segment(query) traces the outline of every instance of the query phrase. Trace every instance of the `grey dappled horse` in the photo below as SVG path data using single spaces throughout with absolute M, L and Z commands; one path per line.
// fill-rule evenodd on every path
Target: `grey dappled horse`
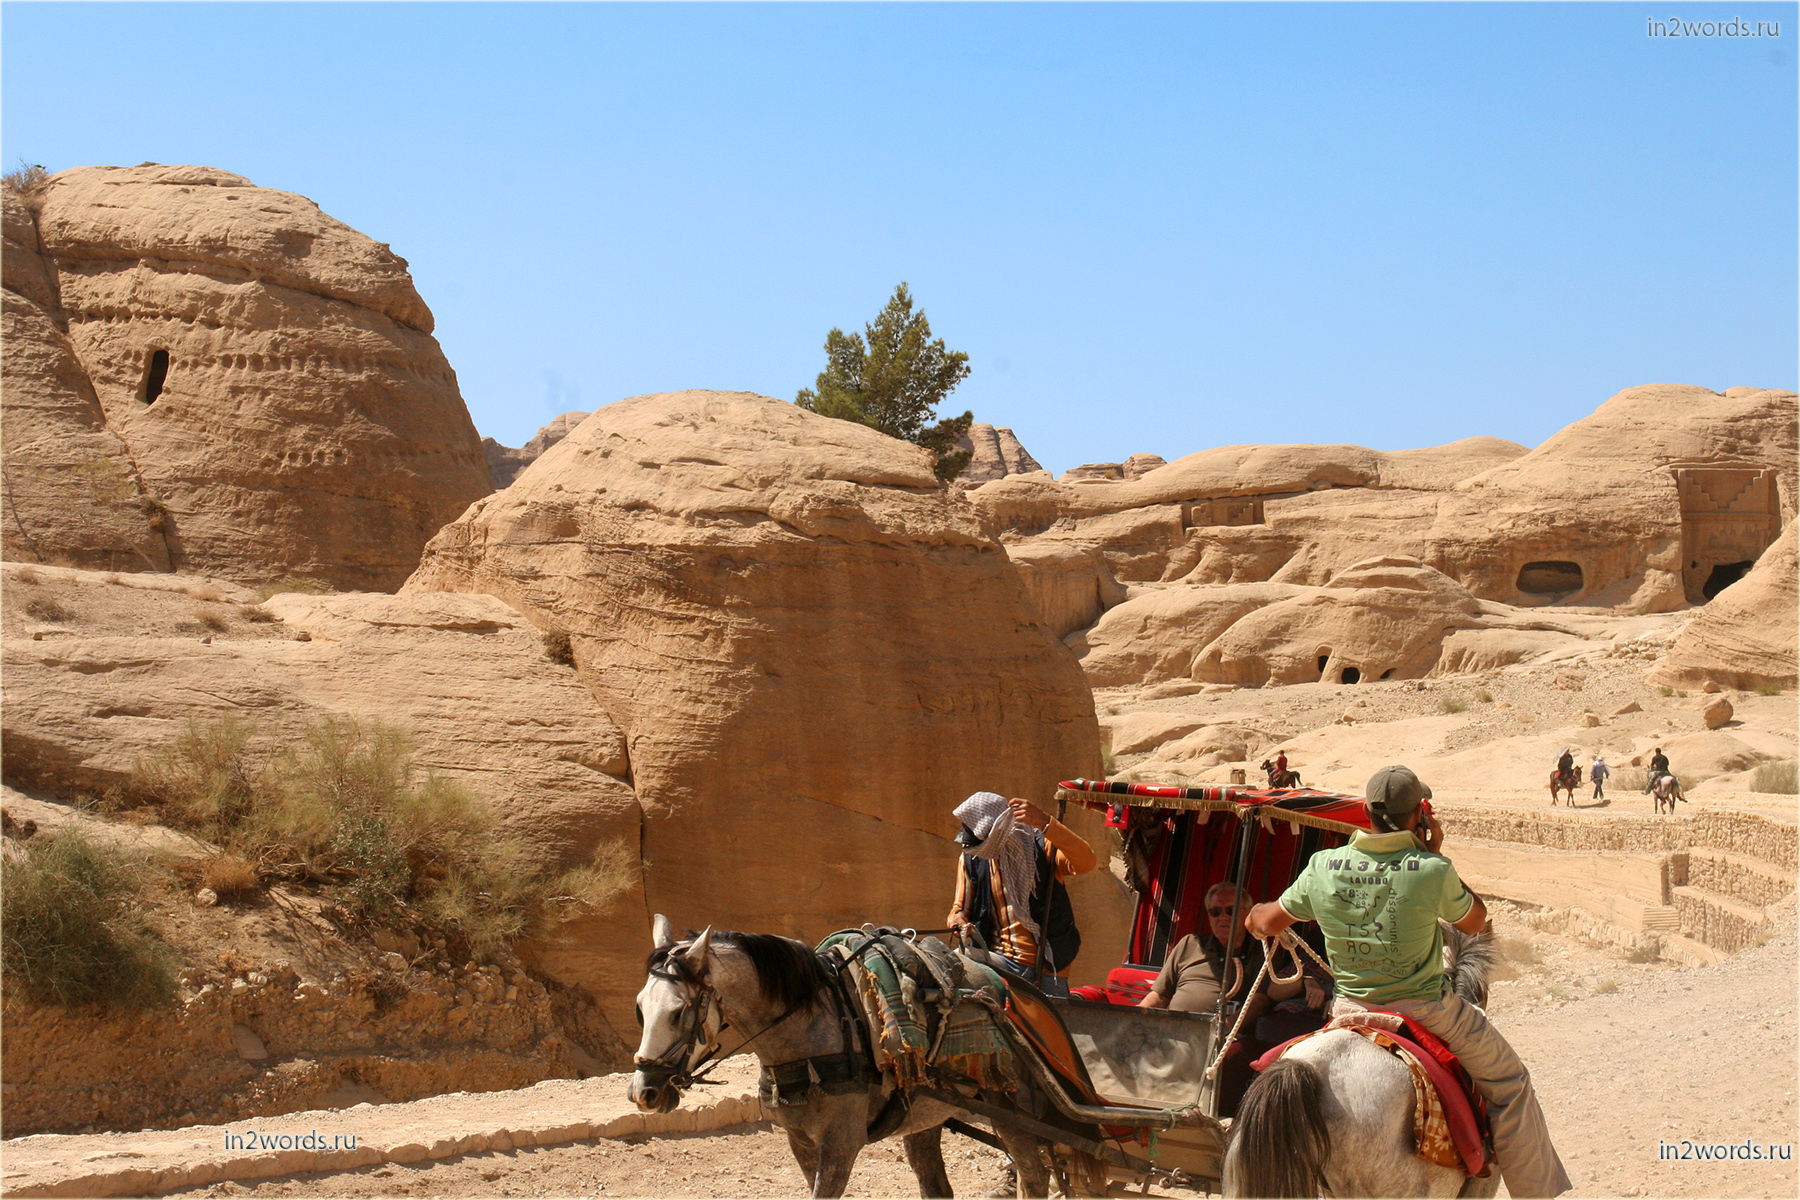
M 675 1107 L 694 1072 L 720 1048 L 724 1027 L 734 1031 L 733 1045 L 751 1048 L 766 1069 L 847 1055 L 846 1064 L 866 1054 L 848 1021 L 862 1022 L 863 1014 L 840 993 L 833 973 L 805 943 L 772 935 L 708 931 L 679 942 L 669 921 L 658 913 L 654 926 L 655 948 L 648 963 L 648 980 L 636 999 L 644 1030 L 627 1096 L 643 1111 L 667 1112 Z M 923 1197 L 953 1196 L 941 1153 L 942 1124 L 949 1118 L 969 1114 L 923 1094 L 896 1097 L 893 1075 L 835 1078 L 826 1064 L 826 1086 L 794 1088 L 800 1095 L 769 1106 L 773 1120 L 786 1131 L 791 1149 L 816 1198 L 842 1196 L 858 1154 L 868 1141 L 899 1133 Z M 1019 1197 L 1048 1195 L 1048 1176 L 1036 1137 L 999 1127 L 997 1131 L 1015 1162 Z
M 1485 1179 L 1429 1163 L 1414 1155 L 1414 1083 L 1409 1067 L 1353 1030 L 1336 1030 L 1306 1039 L 1263 1072 L 1247 1092 L 1232 1128 L 1224 1166 L 1224 1195 L 1236 1197 L 1420 1197 L 1493 1197 L 1501 1179 L 1497 1167 Z M 1464 1001 L 1484 1006 L 1493 956 L 1491 934 L 1465 935 L 1446 926 L 1447 981 Z

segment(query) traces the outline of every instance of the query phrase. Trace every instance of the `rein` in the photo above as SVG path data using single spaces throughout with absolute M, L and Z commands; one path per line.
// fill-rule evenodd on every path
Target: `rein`
M 1273 938 L 1259 938 L 1263 948 L 1263 963 L 1242 1004 L 1235 1022 L 1205 1073 L 1207 1079 L 1216 1079 L 1223 1058 L 1237 1039 L 1250 1008 L 1249 1000 L 1257 994 L 1266 976 L 1276 983 L 1290 983 L 1301 979 L 1304 973 L 1304 965 L 1293 952 L 1295 947 L 1302 950 L 1330 975 L 1335 976 L 1328 964 L 1308 944 L 1289 929 L 1283 929 Z M 1273 950 L 1277 944 L 1286 949 L 1294 963 L 1294 973 L 1284 976 L 1272 970 Z
M 672 954 L 650 970 L 652 976 L 678 983 L 694 990 L 695 995 L 682 1009 L 683 1033 L 656 1059 L 634 1058 L 634 1069 L 662 1074 L 667 1084 L 686 1091 L 696 1084 L 720 1082 L 706 1075 L 706 1069 L 720 1058 L 723 1048 L 716 1036 L 733 1027 L 726 1019 L 717 991 Z M 740 1051 L 812 1001 L 810 996 L 795 1001 L 776 1017 L 738 1046 Z M 718 1013 L 719 1021 L 715 1035 L 707 1035 L 705 1013 L 709 1007 Z M 700 1040 L 703 1036 L 709 1038 L 702 1054 Z M 833 980 L 838 978 L 833 967 Z

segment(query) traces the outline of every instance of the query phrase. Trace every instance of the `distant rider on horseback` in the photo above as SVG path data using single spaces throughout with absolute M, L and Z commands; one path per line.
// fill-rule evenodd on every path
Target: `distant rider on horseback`
M 1660 746 L 1655 748 L 1649 764 L 1644 792 L 1648 794 L 1654 789 L 1657 779 L 1662 776 L 1670 774 L 1670 762 Z
M 1378 1008 L 1396 1011 L 1437 1035 L 1457 1055 L 1486 1101 L 1494 1137 L 1497 1164 L 1513 1197 L 1555 1197 L 1572 1186 L 1552 1143 L 1526 1067 L 1481 1009 L 1444 990 L 1440 918 L 1471 935 L 1486 926 L 1486 906 L 1462 882 L 1453 864 L 1439 853 L 1444 830 L 1423 803 L 1432 793 L 1408 768 L 1393 765 L 1374 774 L 1365 793 L 1374 833 L 1356 832 L 1344 854 L 1318 851 L 1279 900 L 1254 906 L 1245 923 L 1252 934 L 1270 938 L 1298 921 L 1316 920 L 1324 934 L 1337 989 L 1335 1014 Z
M 1556 768 L 1559 777 L 1572 782 L 1575 778 L 1574 771 L 1574 758 L 1570 747 L 1565 745 L 1557 761 Z

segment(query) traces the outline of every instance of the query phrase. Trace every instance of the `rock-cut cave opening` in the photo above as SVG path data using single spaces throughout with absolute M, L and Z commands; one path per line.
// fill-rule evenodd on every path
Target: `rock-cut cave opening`
M 1754 565 L 1753 559 L 1735 563 L 1714 565 L 1702 589 L 1703 595 L 1709 601 L 1714 598 L 1723 590 L 1739 581 Z
M 146 405 L 154 403 L 164 388 L 170 363 L 170 356 L 166 349 L 157 349 L 152 355 L 144 386 L 143 401 Z

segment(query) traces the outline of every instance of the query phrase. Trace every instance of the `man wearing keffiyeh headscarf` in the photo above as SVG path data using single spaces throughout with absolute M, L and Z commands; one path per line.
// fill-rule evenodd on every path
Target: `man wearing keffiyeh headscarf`
M 953 928 L 973 927 L 1013 972 L 1029 979 L 1036 972 L 1040 986 L 1052 994 L 1067 995 L 1067 973 L 1081 942 L 1062 880 L 1095 868 L 1098 858 L 1082 839 L 1032 802 L 978 791 L 953 810 L 963 827 L 957 838 L 966 851 L 959 859 L 955 900 L 946 924 Z

